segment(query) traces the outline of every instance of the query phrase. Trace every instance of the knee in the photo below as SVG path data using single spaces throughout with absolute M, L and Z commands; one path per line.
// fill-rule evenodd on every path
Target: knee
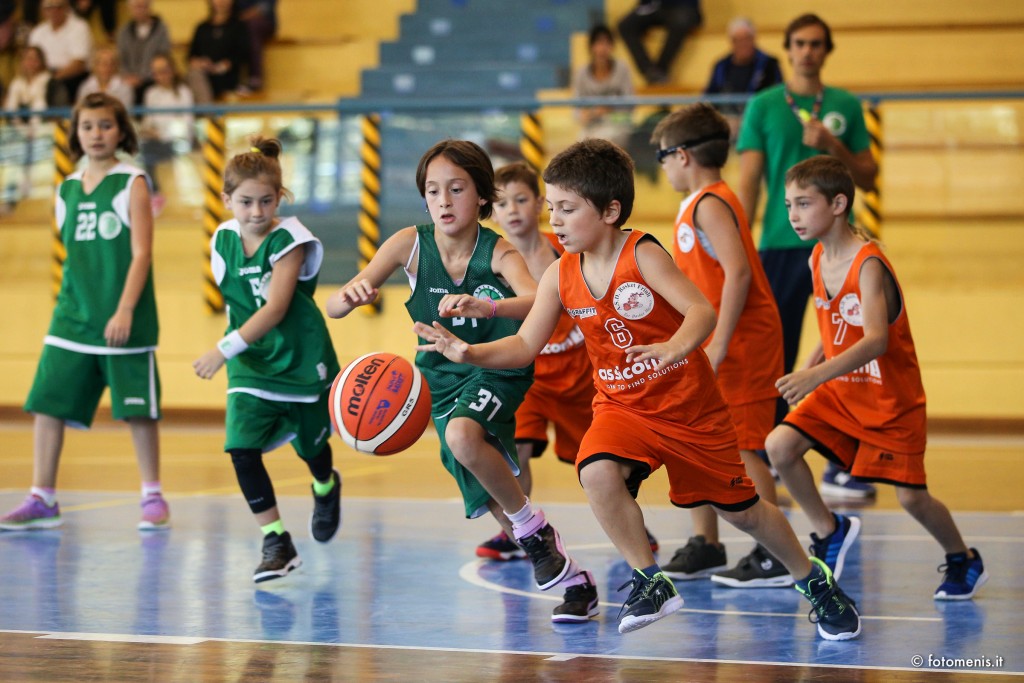
M 785 468 L 802 458 L 805 451 L 801 451 L 797 446 L 796 440 L 792 438 L 793 430 L 781 425 L 772 430 L 766 439 L 765 448 L 772 465 L 777 469 Z
M 897 499 L 903 509 L 913 516 L 917 516 L 923 512 L 928 506 L 930 502 L 930 494 L 924 489 L 918 489 L 900 486 L 896 487 Z
M 598 460 L 588 464 L 580 470 L 579 477 L 581 485 L 589 498 L 606 495 L 614 486 L 624 486 L 624 479 L 619 475 L 616 463 L 609 460 Z
M 468 467 L 478 458 L 483 441 L 484 436 L 482 427 L 473 420 L 466 418 L 456 418 L 449 421 L 445 431 L 445 440 L 455 459 L 461 464 Z
M 757 508 L 760 502 L 746 509 L 738 511 L 723 510 L 718 508 L 715 508 L 722 519 L 743 532 L 748 533 L 756 527 L 757 521 Z
M 228 452 L 231 458 L 232 464 L 236 472 L 240 474 L 249 473 L 263 469 L 262 458 L 262 452 L 257 449 L 233 449 Z

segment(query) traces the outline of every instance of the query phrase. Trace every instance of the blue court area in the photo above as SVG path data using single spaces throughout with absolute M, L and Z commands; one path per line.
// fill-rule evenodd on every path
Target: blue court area
M 935 542 L 902 511 L 862 510 L 863 534 L 848 558 L 841 583 L 864 615 L 863 634 L 858 640 L 837 643 L 821 640 L 807 617 L 808 604 L 792 589 L 728 589 L 703 581 L 677 583 L 686 602 L 683 610 L 647 628 L 622 636 L 616 631 L 617 616 L 630 570 L 605 538 L 585 504 L 567 503 L 544 506 L 576 558 L 596 575 L 601 596 L 601 615 L 587 624 L 553 626 L 549 616 L 561 595 L 536 591 L 528 562 L 485 563 L 473 557 L 476 544 L 494 532 L 491 520 L 463 521 L 459 501 L 344 498 L 343 528 L 327 546 L 312 542 L 305 527 L 311 502 L 306 497 L 280 497 L 304 566 L 285 579 L 254 585 L 250 577 L 260 555 L 260 536 L 238 494 L 171 497 L 174 528 L 166 532 L 136 532 L 137 499 L 134 495 L 63 492 L 64 526 L 60 531 L 0 532 L 0 642 L 31 637 L 40 649 L 44 640 L 137 643 L 139 648 L 173 645 L 177 656 L 210 641 L 302 647 L 378 648 L 472 666 L 459 675 L 423 667 L 418 680 L 532 680 L 531 676 L 494 678 L 487 665 L 464 658 L 485 653 L 502 654 L 498 668 L 509 668 L 507 654 L 542 655 L 548 667 L 604 659 L 614 660 L 615 680 L 672 680 L 691 680 L 669 663 L 748 664 L 744 680 L 796 680 L 798 667 L 810 666 L 831 680 L 892 680 L 877 669 L 900 671 L 899 680 L 918 680 L 926 671 L 946 681 L 1024 674 L 1024 575 L 1019 569 L 1024 547 L 1024 529 L 1017 515 L 959 512 L 955 515 L 967 541 L 981 550 L 991 578 L 973 602 L 945 603 L 932 601 L 942 555 Z M 661 540 L 660 558 L 665 562 L 689 534 L 689 515 L 667 506 L 648 506 L 647 525 Z M 751 548 L 752 541 L 726 526 L 722 529 L 731 565 Z M 0 494 L 0 508 L 12 508 L 24 493 L 8 489 Z M 806 539 L 809 529 L 800 512 L 790 513 L 798 533 Z M 0 680 L 10 680 L 2 672 L 14 660 L 0 657 Z M 233 673 L 226 680 L 258 680 Z M 946 678 L 940 670 L 962 672 Z

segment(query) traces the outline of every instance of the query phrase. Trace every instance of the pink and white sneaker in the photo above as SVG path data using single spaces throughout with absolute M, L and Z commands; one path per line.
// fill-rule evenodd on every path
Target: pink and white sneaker
M 21 505 L 0 518 L 0 529 L 7 530 L 20 530 L 47 529 L 59 527 L 62 523 L 59 506 L 56 502 L 52 507 L 47 505 L 40 497 L 31 494 L 24 499 Z
M 141 530 L 161 530 L 170 528 L 170 520 L 169 507 L 167 503 L 160 493 L 156 493 L 145 496 L 141 501 L 142 515 L 138 527 Z

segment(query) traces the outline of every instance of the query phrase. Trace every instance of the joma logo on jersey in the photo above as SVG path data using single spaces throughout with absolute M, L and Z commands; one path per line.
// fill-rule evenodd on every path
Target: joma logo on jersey
M 354 385 L 352 389 L 352 394 L 348 402 L 347 411 L 350 415 L 359 417 L 363 396 L 367 389 L 367 385 L 379 369 L 386 361 L 379 358 L 373 358 L 361 369 L 354 379 Z
M 436 294 L 447 294 L 450 292 L 445 288 L 429 287 L 429 293 Z
M 241 267 L 238 272 L 239 276 L 243 276 L 255 274 L 258 274 L 262 272 L 262 267 L 258 265 L 253 266 Z
M 571 308 L 566 310 L 570 317 L 582 319 L 592 317 L 596 315 L 596 307 L 586 307 L 582 308 Z

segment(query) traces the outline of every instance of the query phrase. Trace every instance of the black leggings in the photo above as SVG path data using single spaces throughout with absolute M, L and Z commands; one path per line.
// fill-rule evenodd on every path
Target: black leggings
M 229 451 L 239 485 L 253 514 L 264 512 L 276 506 L 276 499 L 272 483 L 263 461 L 262 452 L 258 449 L 233 449 Z M 328 443 L 316 457 L 306 462 L 313 477 L 319 481 L 326 481 L 332 476 L 333 458 L 331 447 Z

